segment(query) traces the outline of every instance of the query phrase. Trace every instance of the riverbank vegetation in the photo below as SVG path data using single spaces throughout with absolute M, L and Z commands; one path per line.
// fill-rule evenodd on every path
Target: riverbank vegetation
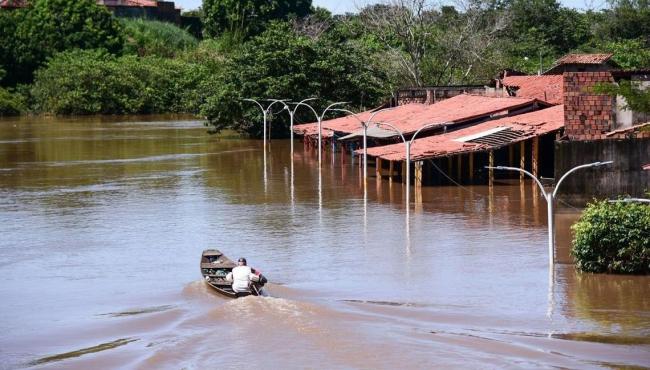
M 33 108 L 41 112 L 49 112 L 57 114 L 119 114 L 180 113 L 189 112 L 198 113 L 199 107 L 200 84 L 208 75 L 208 69 L 200 64 L 187 62 L 180 59 L 171 59 L 154 56 L 138 57 L 134 55 L 125 55 L 118 57 L 100 50 L 73 50 L 58 54 L 49 60 L 46 67 L 37 71 L 32 90 Z
M 650 207 L 644 204 L 634 203 L 598 201 L 588 205 L 578 222 L 572 226 L 574 237 L 572 251 L 579 269 L 586 272 L 609 273 L 650 274 Z
M 57 114 L 109 114 L 186 112 L 205 116 L 216 129 L 229 128 L 259 136 L 260 111 L 256 106 L 241 100 L 250 97 L 275 97 L 295 100 L 310 97 L 321 98 L 313 104 L 319 109 L 334 101 L 349 101 L 348 109 L 360 109 L 377 106 L 385 102 L 397 87 L 412 86 L 484 83 L 506 68 L 532 73 L 549 68 L 555 59 L 568 52 L 615 52 L 615 62 L 626 68 L 650 68 L 650 6 L 646 0 L 609 0 L 605 8 L 580 11 L 565 7 L 555 0 L 484 0 L 460 2 L 455 6 L 438 6 L 427 0 L 387 0 L 380 4 L 369 5 L 354 14 L 332 15 L 325 9 L 313 7 L 311 1 L 204 0 L 201 14 L 204 38 L 200 40 L 175 25 L 147 20 L 118 19 L 93 0 L 33 0 L 26 9 L 0 11 L 0 114 L 36 113 Z M 298 122 L 314 121 L 308 111 L 299 110 Z M 286 114 L 274 116 L 274 127 L 287 124 Z M 287 131 L 276 129 L 275 134 Z

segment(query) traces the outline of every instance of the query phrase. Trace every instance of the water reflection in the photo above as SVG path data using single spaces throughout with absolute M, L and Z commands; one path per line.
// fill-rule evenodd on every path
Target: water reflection
M 314 149 L 293 150 L 290 141 L 273 141 L 265 151 L 262 141 L 244 140 L 233 135 L 209 136 L 200 122 L 90 121 L 48 121 L 0 121 L 0 296 L 4 297 L 0 313 L 0 360 L 27 351 L 10 359 L 12 364 L 131 337 L 144 338 L 137 343 L 154 343 L 153 347 L 125 345 L 134 355 L 133 364 L 145 358 L 164 367 L 182 357 L 191 362 L 166 367 L 209 367 L 207 359 L 223 361 L 213 350 L 215 341 L 222 344 L 225 353 L 247 354 L 253 363 L 276 361 L 287 365 L 287 356 L 267 343 L 286 342 L 301 362 L 332 361 L 345 367 L 368 354 L 386 353 L 395 366 L 440 367 L 439 359 L 450 358 L 449 367 L 466 366 L 520 367 L 524 364 L 573 368 L 591 366 L 594 356 L 615 363 L 639 364 L 646 352 L 636 347 L 617 348 L 608 344 L 604 355 L 566 342 L 612 335 L 623 343 L 648 334 L 648 278 L 577 275 L 570 265 L 558 265 L 554 273 L 548 269 L 545 206 L 531 183 L 497 182 L 492 186 L 446 186 L 417 188 L 414 209 L 406 208 L 404 184 L 372 177 L 364 181 L 362 162 L 345 154 L 329 155 L 319 170 Z M 226 304 L 205 292 L 196 265 L 201 249 L 214 246 L 234 257 L 245 255 L 271 278 L 276 299 Z M 570 261 L 568 227 L 574 214 L 562 210 L 558 215 L 558 262 Z M 122 318 L 97 316 L 107 312 L 130 312 L 133 307 L 169 307 L 173 309 Z M 354 336 L 345 349 L 320 339 Z M 129 367 L 118 361 L 125 352 L 116 352 L 111 367 Z M 341 304 L 345 302 L 392 302 L 396 305 Z M 253 339 L 244 333 L 259 327 L 266 328 Z M 363 350 L 349 345 L 382 342 Z M 250 314 L 245 324 L 235 318 L 244 312 Z M 627 362 L 611 354 L 626 352 Z M 265 348 L 264 356 L 255 357 L 258 348 Z M 55 349 L 51 337 L 61 338 Z
M 558 279 L 561 283 L 564 304 L 562 308 L 563 313 L 570 317 L 592 324 L 598 331 L 608 334 L 623 336 L 650 336 L 650 285 L 646 276 L 630 276 L 577 273 L 572 266 L 564 265 L 559 271 Z

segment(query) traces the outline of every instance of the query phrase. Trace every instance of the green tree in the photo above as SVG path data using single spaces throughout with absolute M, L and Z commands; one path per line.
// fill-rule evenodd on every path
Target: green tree
M 538 34 L 540 43 L 546 43 L 561 53 L 571 50 L 587 40 L 589 33 L 588 24 L 584 18 L 583 14 L 575 10 L 562 7 L 558 0 L 511 0 L 507 2 L 507 9 L 512 20 L 508 36 L 515 40 L 526 37 L 530 34 Z
M 272 23 L 266 31 L 245 44 L 240 52 L 226 63 L 223 70 L 210 81 L 206 81 L 204 89 L 208 92 L 202 112 L 217 130 L 231 128 L 257 136 L 261 136 L 261 114 L 256 106 L 246 102 L 241 102 L 243 98 L 255 97 L 260 98 L 272 97 L 299 100 L 309 97 L 319 98 L 318 109 L 333 101 L 350 101 L 350 107 L 375 106 L 387 92 L 384 88 L 385 78 L 380 72 L 370 69 L 369 54 L 357 45 L 343 42 L 334 35 L 325 35 L 316 40 L 296 34 L 287 23 Z M 286 113 L 274 120 L 274 133 L 288 134 Z M 308 110 L 302 109 L 298 116 L 298 122 L 311 122 L 316 119 Z
M 12 11 L 6 11 L 2 10 L 0 13 L 0 69 L 4 70 L 0 77 L 0 85 L 8 84 L 10 79 L 5 84 L 4 79 L 7 75 L 9 69 L 13 74 L 17 67 L 11 67 L 17 64 L 15 54 L 16 46 L 14 34 L 17 25 L 16 12 Z
M 580 46 L 589 40 L 591 27 L 590 18 L 584 13 L 564 7 L 556 0 L 506 0 L 499 3 L 498 7 L 506 12 L 503 16 L 508 17 L 511 21 L 509 25 L 501 35 L 501 46 L 506 56 L 506 63 L 503 67 L 512 68 L 530 73 L 536 73 L 540 68 L 547 69 L 560 56 Z
M 26 111 L 26 104 L 24 99 L 19 94 L 11 92 L 4 88 L 0 87 L 0 116 L 9 116 L 18 115 L 25 111 Z
M 603 23 L 601 29 L 604 34 L 611 40 L 634 39 L 640 38 L 644 40 L 647 46 L 650 46 L 650 0 L 608 0 L 610 7 L 604 11 Z
M 639 69 L 646 69 L 650 68 L 650 48 L 643 39 L 634 39 L 606 40 L 594 38 L 578 48 L 576 52 L 591 53 L 613 53 L 612 60 L 618 64 L 621 68 L 626 70 Z
M 29 8 L 13 11 L 11 16 L 1 16 L 5 19 L 0 22 L 0 26 L 13 23 L 16 27 L 1 36 L 0 47 L 6 50 L 8 44 L 10 49 L 3 59 L 3 64 L 7 70 L 6 83 L 11 84 L 31 81 L 34 71 L 44 63 L 46 59 L 57 52 L 75 48 L 84 49 L 91 49 L 102 48 L 112 53 L 116 53 L 121 51 L 123 43 L 119 25 L 108 10 L 104 7 L 97 5 L 94 0 L 35 0 L 29 2 Z
M 626 39 L 628 40 L 613 41 L 607 43 L 601 47 L 601 50 L 610 52 L 614 54 L 613 59 L 622 69 L 650 69 L 650 46 L 646 45 L 641 39 Z
M 251 35 L 259 34 L 265 27 L 268 22 L 274 20 L 286 20 L 292 17 L 303 17 L 310 13 L 311 5 L 311 0 L 203 0 L 203 11 L 204 33 L 210 37 L 222 36 L 225 32 L 234 38 L 242 40 Z

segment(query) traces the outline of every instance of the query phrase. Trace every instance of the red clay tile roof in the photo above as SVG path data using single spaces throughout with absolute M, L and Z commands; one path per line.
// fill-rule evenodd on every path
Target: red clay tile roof
M 642 123 L 628 127 L 622 128 L 606 133 L 605 136 L 607 137 L 625 133 L 637 131 L 642 128 L 646 127 L 650 127 L 650 122 L 645 122 L 647 123 Z
M 563 75 L 544 75 L 536 76 L 508 76 L 502 79 L 503 85 L 510 87 L 520 87 L 516 92 L 516 97 L 533 98 L 552 104 L 563 104 Z
M 406 104 L 378 114 L 373 121 L 389 123 L 401 130 L 405 135 L 412 134 L 425 124 L 434 123 L 440 124 L 431 128 L 450 126 L 478 118 L 487 117 L 511 110 L 532 105 L 536 99 L 528 98 L 504 97 L 500 98 L 463 94 L 430 105 L 422 104 Z M 347 116 L 323 122 L 323 136 L 331 136 L 331 131 L 349 134 L 361 129 L 360 121 L 352 116 Z M 318 130 L 315 123 L 294 126 L 294 132 L 304 135 L 316 135 Z M 372 112 L 366 111 L 357 115 L 362 120 L 368 120 Z
M 614 54 L 609 53 L 607 54 L 569 54 L 564 56 L 556 61 L 556 65 L 567 64 L 602 64 L 607 62 Z
M 411 160 L 417 160 L 454 155 L 470 152 L 484 151 L 490 149 L 495 149 L 504 145 L 521 141 L 557 130 L 564 126 L 564 108 L 562 104 L 553 107 L 515 116 L 489 121 L 448 133 L 423 138 L 414 140 L 411 150 Z M 398 161 L 405 160 L 405 145 L 401 143 L 369 148 L 368 155 L 384 159 Z M 510 133 L 506 144 L 498 144 L 494 145 L 483 143 L 471 142 L 473 137 L 481 136 L 485 137 L 489 132 L 495 132 L 499 130 Z

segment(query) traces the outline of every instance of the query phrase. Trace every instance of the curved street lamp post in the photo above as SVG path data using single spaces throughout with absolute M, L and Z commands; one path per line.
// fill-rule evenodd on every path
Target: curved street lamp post
M 265 109 L 260 102 L 254 99 L 242 99 L 245 101 L 252 102 L 258 105 L 258 107 L 262 110 L 263 116 L 263 159 L 264 173 L 263 171 L 265 192 L 266 194 L 268 184 L 267 171 L 267 137 L 266 133 L 267 121 L 267 117 L 273 105 L 279 102 L 284 102 L 281 100 L 273 100 Z
M 367 132 L 368 128 L 372 123 L 374 117 L 378 114 L 384 111 L 391 110 L 395 108 L 386 108 L 376 111 L 370 116 L 368 120 L 364 122 L 358 115 L 349 110 L 336 108 L 331 110 L 338 111 L 348 113 L 358 120 L 361 124 L 363 129 L 363 163 L 364 179 L 364 183 L 367 179 Z
M 308 98 L 296 103 L 289 102 L 289 104 L 297 104 L 292 110 L 289 106 L 284 100 L 270 99 L 271 101 L 278 102 L 285 106 L 283 110 L 287 110 L 290 117 L 290 145 L 291 167 L 291 198 L 293 204 L 294 198 L 294 137 L 294 133 L 293 129 L 294 123 L 294 117 L 297 110 L 299 106 L 307 101 L 313 100 L 317 98 Z
M 263 116 L 263 133 L 264 149 L 266 153 L 267 130 L 267 117 L 270 112 L 273 105 L 277 103 L 283 103 L 287 100 L 270 99 L 271 103 L 265 108 L 263 106 L 259 101 L 251 98 L 242 99 L 242 100 L 255 103 L 262 110 Z
M 317 119 L 318 127 L 318 164 L 320 168 L 322 160 L 322 148 L 321 150 L 322 142 L 322 121 L 326 113 L 331 110 L 334 106 L 343 104 L 347 104 L 350 102 L 336 102 L 331 104 L 323 111 L 321 115 L 318 114 L 314 108 L 310 105 L 303 102 L 295 103 L 298 106 L 302 105 L 307 107 L 313 112 Z
M 602 162 L 596 162 L 577 166 L 569 170 L 562 176 L 554 187 L 552 192 L 546 192 L 539 179 L 529 172 L 521 168 L 502 166 L 487 166 L 484 168 L 500 170 L 518 171 L 528 176 L 534 180 L 539 188 L 547 203 L 548 229 L 548 248 L 549 266 L 554 265 L 554 236 L 555 232 L 554 227 L 554 202 L 559 188 L 563 181 L 572 173 L 580 169 L 592 167 L 597 167 L 607 165 L 613 163 L 613 161 L 606 161 Z
M 406 206 L 408 210 L 410 207 L 410 159 L 411 147 L 415 139 L 420 132 L 425 129 L 436 126 L 440 126 L 440 123 L 432 123 L 426 124 L 419 128 L 413 135 L 409 140 L 406 140 L 404 135 L 402 131 L 397 128 L 393 125 L 388 123 L 377 123 L 376 126 L 387 126 L 391 128 L 394 132 L 398 133 L 405 145 L 406 157 Z
M 294 117 L 297 110 L 299 106 L 307 101 L 315 100 L 317 98 L 307 98 L 297 103 L 289 102 L 289 104 L 297 104 L 292 110 L 286 102 L 286 100 L 282 100 L 272 99 L 272 101 L 279 102 L 284 105 L 284 110 L 288 110 L 287 111 L 290 117 L 290 133 L 291 157 L 293 158 L 294 146 L 294 133 L 293 129 L 294 123 Z

